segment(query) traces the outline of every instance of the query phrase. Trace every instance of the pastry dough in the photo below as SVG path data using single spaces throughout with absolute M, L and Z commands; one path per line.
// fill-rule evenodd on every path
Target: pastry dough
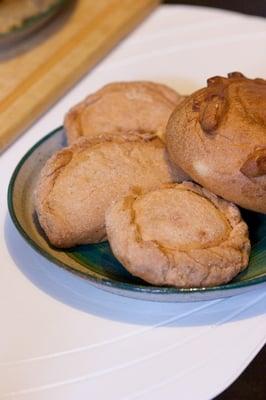
M 35 194 L 35 204 L 40 223 L 51 243 L 58 247 L 70 247 L 80 244 L 101 242 L 106 239 L 105 222 L 104 218 L 106 209 L 114 202 L 130 192 L 142 190 L 151 190 L 166 182 L 172 182 L 179 179 L 169 164 L 165 147 L 158 138 L 147 142 L 141 140 L 128 142 L 124 141 L 112 141 L 88 140 L 84 138 L 77 143 L 58 152 L 49 159 L 41 173 Z
M 147 140 L 157 135 L 163 139 L 167 122 L 171 114 L 178 103 L 183 100 L 184 96 L 179 95 L 172 89 L 164 85 L 151 82 L 142 81 L 138 82 L 121 82 L 108 84 L 95 93 L 90 95 L 83 101 L 71 109 L 66 115 L 64 124 L 69 143 L 72 143 L 80 137 L 86 137 L 90 139 L 97 137 L 103 138 L 124 137 L 128 140 L 134 140 L 139 137 Z
M 242 219 L 236 206 L 220 198 L 190 181 L 182 184 L 167 185 L 162 188 L 143 194 L 131 194 L 120 200 L 106 211 L 106 228 L 108 237 L 113 253 L 129 272 L 154 285 L 169 285 L 182 288 L 212 286 L 228 282 L 241 271 L 247 267 L 250 250 L 247 225 Z
M 266 214 L 266 81 L 262 79 L 248 79 L 238 72 L 229 74 L 228 78 L 218 77 L 209 78 L 207 87 L 200 90 L 188 97 L 178 106 L 172 115 L 167 126 L 166 141 L 168 150 L 172 160 L 197 182 L 218 195 L 243 207 Z

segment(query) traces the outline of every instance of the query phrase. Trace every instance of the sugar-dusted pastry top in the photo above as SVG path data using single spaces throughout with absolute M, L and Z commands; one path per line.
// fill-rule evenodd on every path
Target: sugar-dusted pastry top
M 84 138 L 73 145 L 58 152 L 49 159 L 41 172 L 35 195 L 36 208 L 40 223 L 51 243 L 58 247 L 70 247 L 79 244 L 100 242 L 106 238 L 105 223 L 104 217 L 106 209 L 115 201 L 121 197 L 133 191 L 154 189 L 164 183 L 180 180 L 174 169 L 171 168 L 165 148 L 161 140 L 157 138 L 146 142 L 141 140 L 133 141 L 103 141 L 96 139 L 90 141 Z
M 78 138 L 83 136 L 88 138 L 99 137 L 111 138 L 121 136 L 131 140 L 138 138 L 143 138 L 146 140 L 157 135 L 161 137 L 164 135 L 167 122 L 176 105 L 183 100 L 184 96 L 180 95 L 172 89 L 165 85 L 157 83 L 145 81 L 133 81 L 131 82 L 120 82 L 110 83 L 88 97 L 70 110 L 66 115 L 64 123 L 69 143 L 73 143 Z
M 169 285 L 179 287 L 194 287 L 213 286 L 228 282 L 248 265 L 250 247 L 247 224 L 242 220 L 238 207 L 220 198 L 201 187 L 190 182 L 180 184 L 171 184 L 147 193 L 129 195 L 120 200 L 106 211 L 106 228 L 109 241 L 114 254 L 128 271 L 150 283 L 157 285 Z

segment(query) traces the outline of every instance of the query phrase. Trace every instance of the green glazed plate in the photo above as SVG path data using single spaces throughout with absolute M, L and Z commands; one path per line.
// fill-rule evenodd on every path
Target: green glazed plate
M 53 17 L 64 7 L 72 0 L 54 0 L 53 4 L 46 10 L 24 20 L 20 25 L 13 28 L 9 31 L 4 33 L 0 33 L 0 45 L 5 46 L 10 45 L 20 40 L 34 32 L 39 29 L 49 21 Z
M 87 279 L 95 286 L 114 293 L 134 298 L 161 301 L 193 301 L 208 300 L 231 296 L 242 293 L 251 289 L 255 289 L 258 284 L 266 283 L 266 215 L 244 211 L 243 216 L 249 225 L 252 248 L 249 267 L 228 284 L 210 288 L 179 289 L 171 287 L 154 287 L 129 274 L 114 257 L 107 242 L 95 245 L 84 245 L 63 251 L 51 247 L 47 241 L 38 223 L 34 209 L 33 196 L 36 180 L 45 162 L 53 153 L 66 145 L 66 140 L 63 128 L 61 127 L 47 135 L 29 150 L 19 163 L 14 172 L 9 185 L 8 196 L 8 206 L 11 217 L 18 230 L 27 242 L 38 252 L 53 263 Z

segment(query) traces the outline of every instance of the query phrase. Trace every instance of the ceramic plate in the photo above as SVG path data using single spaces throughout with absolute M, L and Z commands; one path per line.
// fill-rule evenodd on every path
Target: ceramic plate
M 66 140 L 63 128 L 59 128 L 46 136 L 30 149 L 22 159 L 15 170 L 10 182 L 8 194 L 8 200 L 9 210 L 13 221 L 19 231 L 29 244 L 42 255 L 54 263 L 69 270 L 74 273 L 86 278 L 93 284 L 103 289 L 119 294 L 135 298 L 164 301 L 183 301 L 206 300 L 230 296 L 249 290 L 255 285 L 266 281 L 266 215 L 243 211 L 243 216 L 249 225 L 252 244 L 252 250 L 248 269 L 237 276 L 231 283 L 217 287 L 207 288 L 178 289 L 171 287 L 154 287 L 129 274 L 114 257 L 107 242 L 95 245 L 81 245 L 65 251 L 56 249 L 49 245 L 38 222 L 34 209 L 33 200 L 34 187 L 40 171 L 46 161 L 53 153 L 66 145 Z
M 71 1 L 69 0 L 55 0 L 54 2 L 47 10 L 33 16 L 25 19 L 19 27 L 15 27 L 8 32 L 0 34 L 0 46 L 7 46 L 12 44 L 20 40 L 39 29 L 45 24 L 54 16 L 64 7 Z

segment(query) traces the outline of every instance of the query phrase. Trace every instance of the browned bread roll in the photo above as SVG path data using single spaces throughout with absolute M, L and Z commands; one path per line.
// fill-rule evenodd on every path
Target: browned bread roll
M 105 224 L 105 211 L 112 203 L 128 193 L 137 190 L 151 190 L 164 183 L 179 180 L 175 173 L 168 163 L 167 155 L 164 144 L 157 138 L 146 142 L 141 140 L 128 142 L 124 141 L 102 141 L 98 140 L 90 141 L 84 138 L 73 145 L 58 152 L 48 160 L 41 173 L 35 194 L 36 209 L 40 223 L 51 243 L 58 247 L 70 247 L 79 244 L 96 243 L 106 239 Z
M 218 76 L 208 79 L 206 88 L 201 89 L 185 99 L 176 109 L 168 122 L 166 137 L 167 146 L 172 160 L 176 163 L 197 182 L 218 195 L 243 207 L 266 214 L 266 81 L 262 79 L 249 79 L 238 72 L 228 74 L 228 78 Z
M 97 137 L 108 139 L 118 136 L 133 140 L 140 138 L 148 139 L 157 135 L 161 137 L 164 135 L 166 125 L 170 115 L 176 106 L 185 97 L 178 94 L 172 89 L 165 85 L 146 81 L 140 81 L 136 82 L 119 82 L 108 84 L 101 89 L 90 95 L 83 101 L 71 109 L 66 115 L 64 123 L 67 135 L 68 141 L 71 144 L 80 137 L 84 136 L 90 139 Z
M 114 254 L 121 262 L 129 272 L 155 285 L 170 285 L 178 287 L 197 287 L 218 285 L 229 281 L 247 266 L 250 252 L 250 245 L 247 226 L 241 218 L 239 211 L 235 205 L 222 199 L 193 183 L 187 182 L 182 184 L 165 185 L 163 188 L 143 194 L 136 195 L 132 194 L 120 200 L 108 209 L 106 213 L 106 228 L 109 241 Z

